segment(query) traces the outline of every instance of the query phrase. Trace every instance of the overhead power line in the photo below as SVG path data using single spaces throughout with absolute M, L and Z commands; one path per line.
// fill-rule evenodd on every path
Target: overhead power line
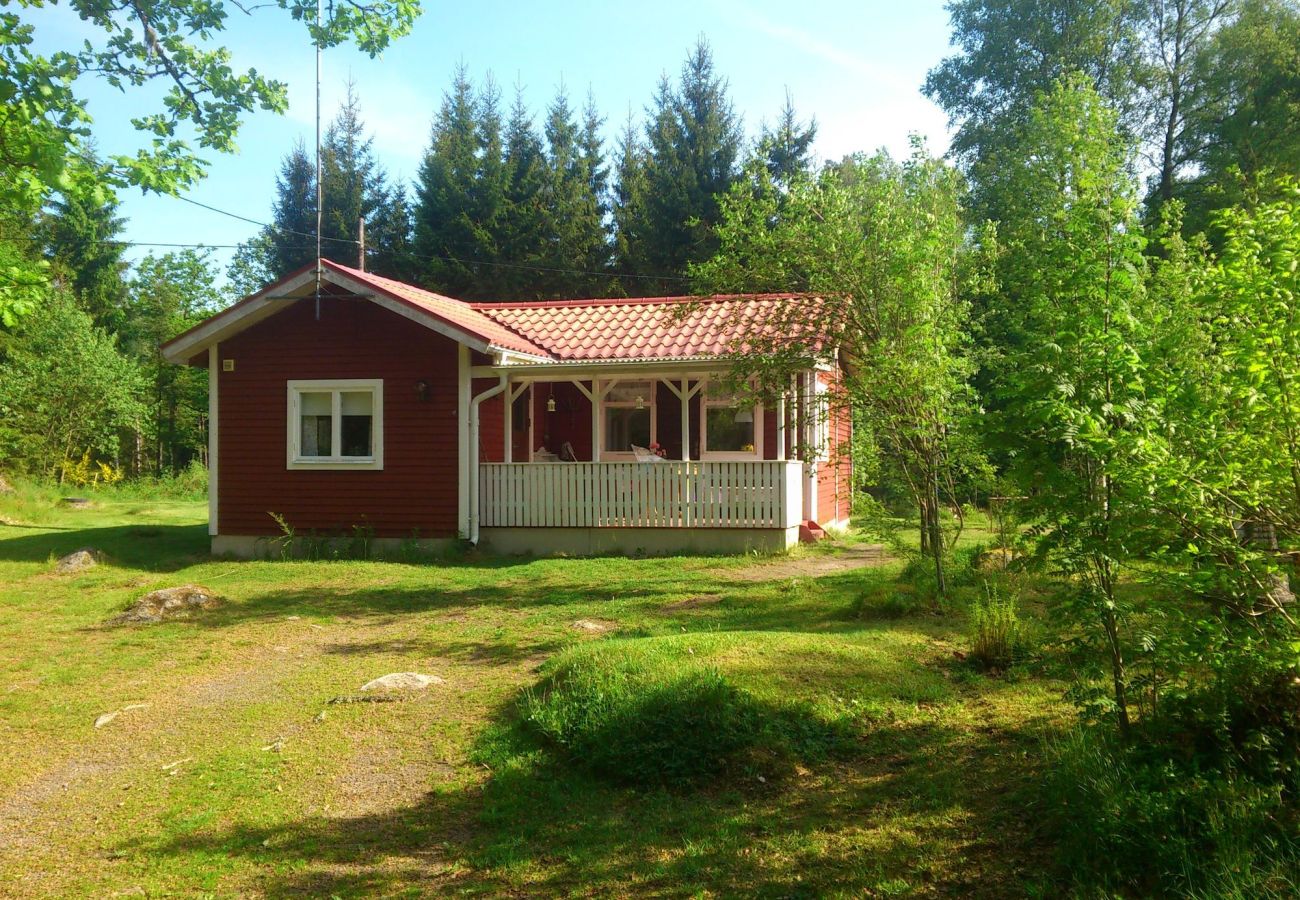
M 675 275 L 653 275 L 605 272 L 571 268 L 538 266 L 528 264 L 486 260 L 476 260 L 437 254 L 424 254 L 427 258 L 467 265 L 487 266 L 559 274 L 566 274 L 625 279 L 689 283 L 689 277 Z M 316 235 L 285 228 L 267 223 L 225 210 L 185 197 L 177 197 L 182 200 L 210 211 L 252 224 L 276 230 L 285 234 L 316 240 Z M 328 237 L 321 237 L 322 240 L 360 246 L 360 241 L 351 239 Z M 164 244 L 119 242 L 137 246 L 169 246 Z M 238 245 L 174 245 L 179 246 L 203 246 L 225 248 Z M 367 247 L 368 254 L 378 252 L 377 248 Z

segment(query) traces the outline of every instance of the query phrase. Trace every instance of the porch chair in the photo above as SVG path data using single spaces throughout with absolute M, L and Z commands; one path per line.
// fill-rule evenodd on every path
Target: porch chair
M 661 463 L 665 461 L 664 458 L 647 448 L 632 444 L 631 447 L 635 460 L 641 463 Z

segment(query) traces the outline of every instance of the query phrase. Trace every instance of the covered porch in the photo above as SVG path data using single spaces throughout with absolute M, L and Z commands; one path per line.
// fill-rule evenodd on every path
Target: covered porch
M 815 515 L 816 468 L 816 379 L 814 370 L 793 379 L 788 389 L 767 405 L 728 386 L 723 368 L 667 367 L 622 364 L 602 368 L 538 365 L 475 366 L 472 372 L 474 415 L 471 484 L 471 537 L 504 552 L 560 552 L 565 553 L 777 550 L 797 543 L 800 525 Z

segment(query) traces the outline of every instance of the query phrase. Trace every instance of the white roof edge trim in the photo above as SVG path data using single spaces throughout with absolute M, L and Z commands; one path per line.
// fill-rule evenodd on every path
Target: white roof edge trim
M 183 364 L 208 347 L 234 335 L 279 311 L 285 304 L 301 299 L 307 299 L 310 295 L 292 297 L 288 295 L 314 282 L 316 273 L 311 269 L 285 282 L 272 284 L 241 302 L 215 314 L 191 333 L 167 347 L 163 355 L 169 363 Z M 322 271 L 322 280 L 330 282 L 397 314 L 482 353 L 500 352 L 543 363 L 553 361 L 515 350 L 499 347 L 439 318 L 435 312 L 417 308 L 379 293 L 373 287 L 325 267 Z

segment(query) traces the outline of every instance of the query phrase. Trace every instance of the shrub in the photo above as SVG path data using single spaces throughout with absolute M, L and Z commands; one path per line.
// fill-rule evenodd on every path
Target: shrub
M 837 724 L 826 720 L 804 705 L 770 703 L 741 688 L 715 668 L 665 649 L 664 639 L 605 640 L 596 648 L 582 648 L 563 654 L 546 679 L 522 698 L 522 715 L 525 726 L 539 736 L 563 760 L 609 780 L 627 784 L 660 785 L 683 784 L 732 770 L 776 773 L 796 759 L 818 758 L 828 752 L 843 733 Z
M 1006 593 L 992 582 L 986 582 L 983 597 L 976 600 L 970 611 L 971 642 L 970 659 L 978 666 L 986 670 L 1005 670 L 1014 663 L 1023 650 L 1026 643 L 1024 629 L 1017 612 L 1015 597 Z
M 1045 788 L 1044 806 L 1057 839 L 1059 863 L 1076 883 L 1091 893 L 1178 896 L 1249 897 L 1295 897 L 1300 890 L 1300 846 L 1292 810 L 1280 785 L 1252 779 L 1230 767 L 1218 769 L 1175 759 L 1153 750 L 1145 735 L 1125 747 L 1095 731 L 1076 731 L 1050 748 L 1053 764 Z

